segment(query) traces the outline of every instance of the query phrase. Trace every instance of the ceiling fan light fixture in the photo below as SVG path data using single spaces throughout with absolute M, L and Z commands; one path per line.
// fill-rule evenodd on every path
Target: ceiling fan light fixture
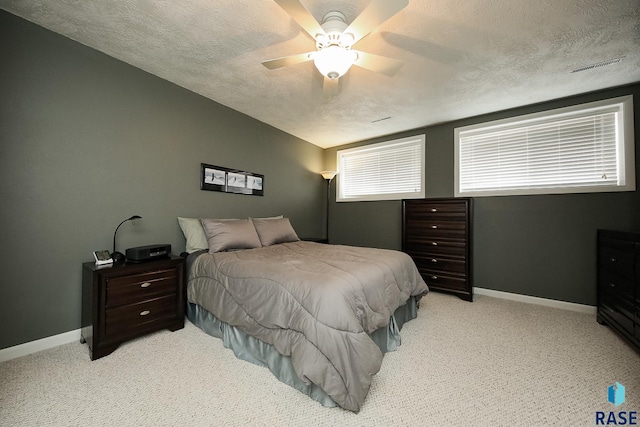
M 335 45 L 331 45 L 314 53 L 314 63 L 319 72 L 326 77 L 333 80 L 341 77 L 346 73 L 357 59 L 357 53 L 351 50 Z

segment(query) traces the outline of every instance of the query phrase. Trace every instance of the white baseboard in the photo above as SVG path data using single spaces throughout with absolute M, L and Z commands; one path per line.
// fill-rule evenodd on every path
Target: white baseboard
M 598 309 L 594 306 L 586 305 L 562 301 L 531 296 L 499 291 L 489 289 L 474 287 L 474 293 L 480 295 L 484 295 L 492 297 L 533 304 L 557 308 L 589 314 L 596 314 Z
M 81 329 L 71 331 L 37 340 L 18 345 L 0 350 L 0 363 L 6 361 L 38 352 L 76 341 L 79 341 L 81 337 Z
M 75 330 L 49 337 L 15 346 L 0 350 L 0 362 L 6 361 L 41 351 L 52 348 L 72 342 L 81 340 L 81 329 Z M 474 287 L 475 294 L 521 302 L 545 306 L 590 314 L 596 314 L 597 310 L 595 306 L 585 305 L 555 300 L 524 295 L 482 288 Z

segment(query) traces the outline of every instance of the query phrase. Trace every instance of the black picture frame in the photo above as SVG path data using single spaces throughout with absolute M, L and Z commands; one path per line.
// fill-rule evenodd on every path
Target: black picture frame
M 264 196 L 264 175 L 245 171 L 208 164 L 201 163 L 201 182 L 200 186 L 201 190 L 261 196 Z

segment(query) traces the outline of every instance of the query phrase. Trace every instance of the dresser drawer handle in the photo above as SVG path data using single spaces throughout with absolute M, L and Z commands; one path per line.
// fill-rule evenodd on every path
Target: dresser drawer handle
M 436 225 L 432 225 L 431 227 L 432 229 L 436 229 L 439 227 Z
M 146 288 L 152 285 L 151 284 L 150 282 L 146 282 L 144 283 L 143 283 L 139 286 L 142 288 Z
M 617 259 L 612 257 L 611 259 L 610 257 L 610 262 L 614 263 L 617 262 Z
M 434 275 L 430 277 L 434 280 L 437 280 L 438 278 L 439 277 Z
M 431 260 L 432 263 L 436 263 L 439 261 L 437 259 L 433 258 Z
M 140 316 L 145 316 L 150 314 L 150 311 L 149 310 L 145 310 L 139 313 Z
M 439 243 L 435 242 L 430 243 L 434 246 L 438 246 L 438 244 Z
M 616 285 L 613 283 L 608 283 L 608 286 L 611 288 L 615 288 Z
M 432 208 L 431 211 L 432 212 L 437 212 L 437 209 L 436 208 Z

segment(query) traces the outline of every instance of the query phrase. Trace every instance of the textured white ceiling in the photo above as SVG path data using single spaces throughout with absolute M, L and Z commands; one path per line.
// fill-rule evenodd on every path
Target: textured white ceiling
M 395 77 L 386 77 L 354 66 L 340 81 L 340 94 L 327 100 L 322 94 L 322 77 L 310 62 L 271 71 L 262 66 L 261 61 L 314 50 L 314 41 L 273 0 L 0 0 L 1 8 L 195 92 L 319 146 L 329 147 L 489 112 L 640 81 L 640 0 L 410 0 L 410 5 L 359 42 L 353 48 L 402 60 L 405 64 Z M 369 4 L 369 0 L 301 0 L 319 22 L 327 11 L 338 10 L 345 14 L 349 23 Z M 624 56 L 622 63 L 571 74 L 574 68 Z

